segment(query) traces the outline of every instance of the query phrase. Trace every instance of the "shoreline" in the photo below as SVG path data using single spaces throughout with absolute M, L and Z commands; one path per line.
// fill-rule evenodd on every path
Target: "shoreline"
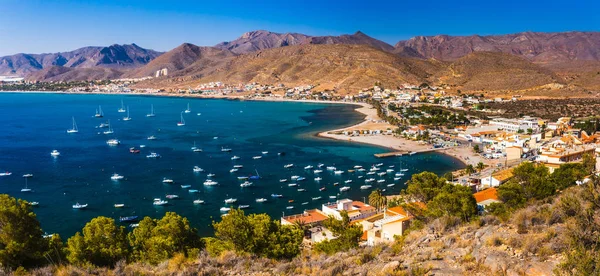
M 323 104 L 343 104 L 356 106 L 355 111 L 361 113 L 366 116 L 361 122 L 347 127 L 320 132 L 314 135 L 315 137 L 378 146 L 392 151 L 421 152 L 434 152 L 452 157 L 461 163 L 463 168 L 468 164 L 476 164 L 479 156 L 473 155 L 469 148 L 466 152 L 462 147 L 455 148 L 435 149 L 428 144 L 423 145 L 415 141 L 389 135 L 379 134 L 381 135 L 359 136 L 350 137 L 340 134 L 334 134 L 330 132 L 342 131 L 356 128 L 367 127 L 374 122 L 382 120 L 377 114 L 376 109 L 368 103 L 360 102 L 331 101 L 317 100 L 297 100 L 274 97 L 258 98 L 247 98 L 244 96 L 228 96 L 211 95 L 207 96 L 190 94 L 181 94 L 165 92 L 155 93 L 142 93 L 138 92 L 120 93 L 98 92 L 76 92 L 54 91 L 0 91 L 0 93 L 63 94 L 88 95 L 115 95 L 128 96 L 126 95 L 141 96 L 170 97 L 179 98 L 214 99 L 249 101 L 284 102 L 318 103 Z M 379 123 L 379 127 L 387 125 L 390 129 L 395 127 L 386 123 Z

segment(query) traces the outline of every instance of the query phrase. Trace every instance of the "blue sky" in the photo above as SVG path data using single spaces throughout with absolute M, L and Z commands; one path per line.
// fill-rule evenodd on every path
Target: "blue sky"
M 315 1 L 311 0 L 299 1 L 266 0 L 262 1 L 212 1 L 98 0 L 77 1 L 57 0 L 0 0 L 0 56 L 23 52 L 34 53 L 66 51 L 85 46 L 103 46 L 118 43 L 135 43 L 143 47 L 163 51 L 171 49 L 185 42 L 201 45 L 213 45 L 223 41 L 233 40 L 245 32 L 260 29 L 278 32 L 295 32 L 313 35 L 335 35 L 353 33 L 359 30 L 371 36 L 391 44 L 418 35 L 448 34 L 452 35 L 491 34 L 502 34 L 526 31 L 548 32 L 567 31 L 600 31 L 600 1 L 558 1 L 554 0 L 540 1 L 451 1 L 445 0 L 411 1 L 400 0 L 392 1 Z

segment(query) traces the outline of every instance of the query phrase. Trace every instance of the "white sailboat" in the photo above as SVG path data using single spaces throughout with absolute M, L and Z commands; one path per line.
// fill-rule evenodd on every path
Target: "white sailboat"
M 25 188 L 21 189 L 21 192 L 31 192 L 32 190 L 33 189 L 28 188 L 28 183 L 27 179 L 29 178 L 25 178 Z
M 73 125 L 72 128 L 67 130 L 67 133 L 78 133 L 78 128 L 76 123 L 74 117 L 72 117 L 72 121 Z
M 123 121 L 130 121 L 131 119 L 129 111 L 129 106 L 127 106 L 127 116 L 123 118 Z
M 96 111 L 96 115 L 95 113 L 94 117 L 99 118 L 103 117 L 103 113 L 100 105 L 99 107 Z
M 183 117 L 183 113 L 184 112 L 180 113 L 180 120 L 177 124 L 177 126 L 185 126 L 185 121 Z
M 187 113 L 191 113 L 191 111 L 189 103 L 187 105 L 187 109 L 183 112 Z
M 103 132 L 103 134 L 113 134 L 114 132 L 110 123 L 110 119 L 108 122 L 108 128 L 109 128 L 108 130 Z
M 124 104 L 122 99 L 121 101 L 121 106 L 118 110 L 119 113 L 123 113 L 126 112 L 125 108 L 124 110 Z M 127 110 L 130 108 L 128 106 Z
M 151 111 L 150 113 L 145 116 L 147 117 L 155 117 L 154 109 L 153 107 L 153 103 L 151 106 Z

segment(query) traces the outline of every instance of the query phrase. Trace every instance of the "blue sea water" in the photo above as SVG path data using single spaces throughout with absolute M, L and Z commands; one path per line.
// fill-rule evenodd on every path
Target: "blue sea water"
M 149 216 L 159 218 L 166 212 L 173 211 L 188 218 L 201 234 L 212 234 L 211 221 L 220 219 L 220 207 L 248 205 L 247 213 L 267 213 L 276 219 L 283 215 L 299 213 L 306 209 L 318 208 L 333 196 L 363 200 L 372 191 L 359 189 L 369 175 L 359 179 L 364 173 L 348 172 L 354 165 L 361 165 L 368 169 L 372 164 L 384 162 L 383 171 L 391 165 L 409 170 L 400 181 L 393 181 L 393 174 L 385 175 L 386 183 L 370 183 L 376 188 L 386 189 L 386 194 L 397 194 L 412 174 L 427 170 L 440 174 L 460 167 L 461 163 L 449 156 L 432 153 L 382 159 L 372 156 L 387 150 L 378 147 L 315 137 L 318 132 L 355 124 L 364 118 L 353 106 L 345 105 L 290 102 L 262 102 L 142 96 L 0 93 L 0 171 L 11 171 L 13 175 L 0 177 L 0 192 L 41 204 L 34 209 L 46 232 L 68 237 L 81 229 L 88 221 L 97 216 L 106 216 L 118 219 L 122 216 Z M 165 207 L 152 205 L 154 198 L 164 198 L 168 193 L 180 196 Z M 242 188 L 237 177 L 258 174 L 260 179 L 252 180 L 254 187 Z M 97 126 L 109 119 L 115 134 L 106 135 Z M 127 113 L 117 113 L 122 101 L 130 108 L 131 121 L 121 120 Z M 208 173 L 214 173 L 219 186 L 203 186 Z M 29 172 L 35 175 L 27 181 L 32 193 L 21 192 L 26 180 L 20 176 Z M 175 125 L 189 102 L 192 112 L 184 114 L 186 126 Z M 316 180 L 313 171 L 319 163 L 324 164 L 321 182 Z M 295 187 L 288 187 L 292 175 L 306 177 Z M 71 126 L 73 116 L 76 120 L 80 133 L 66 134 Z M 336 176 L 324 166 L 334 166 L 346 172 Z M 119 139 L 122 144 L 114 147 L 107 146 L 106 141 L 113 138 Z M 76 210 L 71 207 L 74 203 L 89 204 L 88 209 Z M 128 148 L 146 145 L 139 154 L 131 154 Z M 104 118 L 93 118 L 98 105 L 102 107 Z M 228 172 L 236 163 L 245 166 L 236 173 Z M 115 182 L 109 178 L 115 172 L 126 178 Z M 151 151 L 163 156 L 159 159 L 145 158 Z M 200 193 L 190 193 L 180 185 L 190 185 Z M 237 203 L 230 205 L 223 203 L 226 198 L 238 198 Z M 156 117 L 145 117 L 153 104 Z M 192 168 L 196 165 L 204 169 L 203 173 L 193 173 Z M 173 179 L 175 184 L 162 184 L 164 177 Z M 62 154 L 55 158 L 49 155 L 54 148 Z M 203 152 L 191 152 L 194 142 Z M 114 203 L 124 203 L 126 207 L 121 209 L 114 208 Z M 268 198 L 266 203 L 256 203 L 255 198 Z M 340 193 L 341 186 L 351 186 L 349 191 Z M 195 199 L 205 200 L 205 204 L 193 205 Z M 272 193 L 281 194 L 284 198 L 271 198 Z M 232 152 L 221 152 L 222 147 L 232 148 Z M 293 168 L 285 169 L 284 164 L 296 164 Z M 146 140 L 149 135 L 157 136 L 157 140 Z M 233 155 L 240 156 L 241 160 L 231 161 Z M 306 165 L 314 165 L 314 169 L 304 170 Z M 282 178 L 288 178 L 288 183 L 279 183 Z M 343 184 L 348 179 L 354 180 L 349 184 Z M 252 156 L 264 156 L 255 160 Z M 394 187 L 386 186 L 396 182 Z

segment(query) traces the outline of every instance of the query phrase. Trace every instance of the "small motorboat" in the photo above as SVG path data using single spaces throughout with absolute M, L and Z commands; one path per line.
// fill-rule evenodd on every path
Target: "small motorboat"
M 286 179 L 280 179 L 279 182 L 282 183 L 289 181 Z
M 319 200 L 323 197 L 319 196 L 317 197 L 312 197 L 313 202 L 314 201 Z
M 138 216 L 127 216 L 125 217 L 121 217 L 119 218 L 120 222 L 133 222 L 138 221 Z
M 49 154 L 52 156 L 59 156 L 60 154 L 60 152 L 56 150 L 54 150 Z M 9 175 L 11 174 L 6 174 Z
M 183 189 L 187 189 L 191 187 L 191 185 L 181 185 L 182 190 Z
M 253 156 L 252 159 L 257 160 L 257 159 L 261 159 L 263 157 L 261 156 Z
M 154 159 L 160 158 L 161 156 L 160 154 L 153 152 L 150 153 L 150 154 L 146 156 L 147 158 Z
M 227 207 L 222 207 L 218 210 L 220 210 L 220 212 L 228 212 L 232 209 L 231 208 Z
M 344 192 L 350 190 L 350 187 L 346 186 L 340 188 L 340 192 Z
M 117 208 L 122 208 L 126 205 L 124 204 L 114 204 L 114 207 Z
M 373 185 L 363 185 L 359 188 L 362 190 L 370 189 L 372 186 Z
M 116 139 L 111 139 L 106 142 L 109 146 L 116 146 L 120 144 L 120 141 Z
M 195 189 L 191 189 L 187 191 L 190 193 L 199 193 L 199 190 Z
M 131 147 L 129 150 L 130 153 L 137 154 L 141 152 L 140 150 L 135 148 L 136 147 Z
M 230 158 L 232 159 L 230 160 L 238 160 L 242 158 L 238 156 L 234 156 Z
M 287 210 L 292 209 L 295 207 L 293 206 L 287 206 L 286 209 L 289 209 Z
M 203 184 L 203 185 L 208 186 L 213 186 L 218 184 L 219 183 L 210 179 L 206 180 Z
M 305 170 L 309 170 L 315 167 L 311 166 L 313 165 L 308 165 L 304 167 Z
M 164 196 L 168 199 L 178 199 L 179 197 L 178 195 L 171 194 Z
M 168 204 L 168 201 L 165 200 L 155 199 L 153 203 L 153 205 L 158 206 L 163 206 Z
M 29 178 L 33 177 L 33 174 L 25 174 L 21 177 L 25 178 Z
M 203 169 L 197 166 L 194 166 L 193 171 L 194 172 L 202 172 L 203 170 Z
M 319 169 L 315 170 L 314 169 L 313 173 L 316 174 L 322 173 L 323 171 Z
M 271 197 L 276 198 L 281 198 L 284 196 L 280 194 L 271 194 Z
M 314 181 L 320 181 L 323 179 L 321 177 L 318 177 L 314 178 Z
M 111 177 L 110 176 L 111 180 L 115 181 L 124 179 L 124 176 L 120 175 L 116 173 L 114 173 Z
M 267 201 L 267 199 L 265 198 L 257 198 L 255 201 L 258 203 L 263 203 Z
M 302 188 L 296 190 L 299 192 L 305 192 L 306 190 Z
M 245 188 L 245 187 L 249 187 L 253 185 L 253 183 L 248 181 L 244 181 L 246 182 L 240 184 L 240 187 Z
M 250 205 L 239 205 L 238 208 L 241 209 L 246 209 L 250 207 Z
M 34 207 L 39 205 L 39 202 L 32 201 L 34 202 L 29 202 L 27 203 L 31 206 L 35 206 Z
M 12 172 L 5 171 L 5 172 L 0 173 L 0 176 L 8 176 L 12 175 Z
M 284 165 L 284 168 L 291 168 L 295 165 L 293 164 L 288 164 Z
M 353 182 L 353 180 L 349 179 L 350 180 L 345 180 L 344 183 L 347 184 Z
M 149 137 L 148 135 L 147 140 L 155 140 L 158 138 L 156 136 L 152 135 L 150 136 Z
M 174 180 L 166 178 L 163 178 L 162 183 L 165 183 L 170 184 L 174 183 Z
M 326 187 L 323 187 L 319 188 L 319 191 L 325 191 L 326 189 Z
M 196 199 L 198 200 L 194 200 L 193 203 L 194 204 L 204 204 L 204 200 Z

